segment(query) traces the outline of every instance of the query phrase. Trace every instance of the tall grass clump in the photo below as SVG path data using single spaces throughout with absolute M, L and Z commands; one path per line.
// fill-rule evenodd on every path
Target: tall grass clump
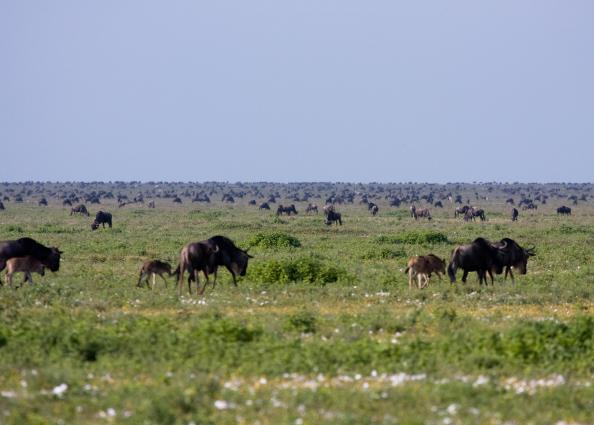
M 344 280 L 349 277 L 347 272 L 341 268 L 321 261 L 312 257 L 304 257 L 295 259 L 275 259 L 264 262 L 257 263 L 249 270 L 249 278 L 262 283 L 279 283 L 283 284 L 293 282 L 300 282 L 322 284 L 336 282 L 340 280 Z
M 270 249 L 271 248 L 294 248 L 301 247 L 301 242 L 297 238 L 284 232 L 280 232 L 262 233 L 261 232 L 256 234 L 248 241 L 248 245 L 251 247 L 257 246 L 258 247 Z

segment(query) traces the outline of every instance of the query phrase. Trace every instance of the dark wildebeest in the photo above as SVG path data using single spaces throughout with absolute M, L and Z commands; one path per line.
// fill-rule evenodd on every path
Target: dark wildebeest
M 64 199 L 62 203 L 64 207 L 65 206 L 72 206 L 72 201 L 69 199 Z
M 411 205 L 409 209 L 410 211 L 410 216 L 415 218 L 416 220 L 416 207 L 413 203 L 413 205 Z
M 289 216 L 292 214 L 298 214 L 294 204 L 291 204 L 291 205 L 287 207 L 283 207 L 283 205 L 279 205 L 276 212 L 277 216 L 280 215 L 282 215 L 284 213 L 288 215 Z
M 256 200 L 253 199 L 249 201 L 248 204 L 249 205 L 254 205 L 255 207 L 256 203 Z
M 18 239 L 0 242 L 0 272 L 6 267 L 6 262 L 9 258 L 32 256 L 46 266 L 53 272 L 59 271 L 60 261 L 60 255 L 63 253 L 56 247 L 47 247 L 28 237 Z
M 103 227 L 104 229 L 106 223 L 111 229 L 112 225 L 112 214 L 107 212 L 99 211 L 96 215 L 95 219 L 91 226 L 92 230 L 97 230 L 102 223 Z
M 471 207 L 467 205 L 463 205 L 465 206 L 457 207 L 455 210 L 455 218 L 459 217 L 457 216 L 463 216 L 464 218 L 467 212 L 467 211 L 471 209 Z
M 262 209 L 269 210 L 270 210 L 270 207 L 268 203 L 266 202 L 265 202 L 261 204 L 260 203 L 259 210 L 264 210 Z
M 511 217 L 512 221 L 517 221 L 519 215 L 519 211 L 514 207 L 512 210 Z
M 514 199 L 512 198 L 507 198 L 505 202 L 511 205 L 514 205 Z
M 496 263 L 501 266 L 505 267 L 504 281 L 509 273 L 511 277 L 513 283 L 514 281 L 514 277 L 512 272 L 512 268 L 517 270 L 521 274 L 526 274 L 527 270 L 527 262 L 530 256 L 535 256 L 534 247 L 526 249 L 523 248 L 513 240 L 509 238 L 504 238 L 500 241 L 494 243 L 491 245 L 497 249 L 496 253 L 497 257 Z M 492 278 L 491 270 L 489 272 Z
M 481 285 L 483 281 L 487 284 L 486 274 L 490 273 L 492 280 L 492 270 L 498 274 L 503 271 L 503 266 L 499 260 L 497 253 L 498 249 L 489 242 L 483 238 L 477 238 L 469 245 L 458 246 L 453 250 L 450 262 L 447 269 L 448 275 L 453 284 L 456 280 L 456 270 L 460 267 L 463 271 L 462 282 L 466 282 L 468 273 L 472 271 L 476 271 Z
M 247 269 L 249 259 L 253 257 L 243 250 L 239 248 L 229 239 L 223 236 L 217 236 L 212 237 L 207 240 L 195 243 L 191 243 L 182 248 L 180 255 L 180 263 L 176 271 L 179 276 L 179 291 L 180 295 L 183 282 L 183 275 L 185 271 L 189 271 L 188 286 L 191 294 L 191 281 L 196 281 L 198 286 L 198 277 L 195 271 L 201 271 L 205 274 L 206 281 L 200 294 L 203 293 L 208 282 L 208 274 L 214 273 L 213 289 L 216 284 L 218 266 L 225 266 L 232 276 L 233 280 L 233 284 L 237 287 L 237 275 L 241 276 L 245 276 Z
M 524 210 L 537 210 L 537 205 L 531 202 L 527 203 L 521 208 Z
M 149 282 L 149 278 L 152 274 L 152 288 L 154 288 L 156 283 L 156 275 L 158 275 L 162 278 L 167 288 L 167 281 L 163 275 L 166 274 L 172 277 L 171 264 L 157 260 L 150 260 L 145 262 L 141 268 L 138 282 L 136 287 L 141 287 L 142 280 L 144 279 L 146 284 L 147 288 L 151 288 Z
M 0 203 L 0 210 L 4 210 L 5 208 L 3 203 L 2 202 L 1 200 Z
M 42 198 L 38 201 L 38 205 L 41 206 L 48 206 L 48 202 L 46 198 Z
M 175 203 L 177 203 L 181 204 L 182 202 L 181 198 L 180 198 L 177 196 L 175 196 L 172 202 Z
M 333 223 L 337 223 L 342 226 L 341 214 L 337 212 L 333 209 L 329 209 L 326 213 L 326 218 L 325 223 L 326 225 L 330 225 Z
M 75 207 L 71 208 L 70 215 L 76 214 L 77 213 L 88 216 L 90 215 L 85 205 L 81 204 Z
M 557 215 L 571 215 L 571 208 L 566 206 L 562 206 L 558 208 L 557 209 Z
M 311 212 L 316 212 L 314 213 L 318 214 L 318 206 L 315 204 L 313 204 L 309 203 L 306 209 L 306 214 L 310 213 Z
M 443 205 L 441 201 L 436 201 L 434 205 L 434 207 L 439 208 L 443 208 Z
M 378 211 L 379 213 L 379 208 L 375 203 L 371 202 L 369 202 L 368 205 L 368 211 L 370 211 L 373 216 L 377 215 Z

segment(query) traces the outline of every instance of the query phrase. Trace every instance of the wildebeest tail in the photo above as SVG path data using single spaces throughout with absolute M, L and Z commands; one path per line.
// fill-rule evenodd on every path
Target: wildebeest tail
M 447 272 L 451 282 L 452 283 L 456 282 L 456 272 L 459 253 L 457 248 L 453 253 L 451 258 L 450 263 L 447 268 Z
M 407 266 L 404 271 L 405 274 L 409 274 L 408 273 L 410 269 L 411 268 Z
M 172 272 L 170 272 L 170 276 L 176 276 L 176 278 L 178 278 L 180 273 L 180 266 L 178 263 L 178 265 L 174 271 Z

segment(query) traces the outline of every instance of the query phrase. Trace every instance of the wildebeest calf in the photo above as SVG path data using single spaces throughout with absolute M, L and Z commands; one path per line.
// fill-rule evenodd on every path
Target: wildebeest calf
M 27 256 L 23 257 L 15 257 L 11 258 L 6 261 L 6 274 L 8 283 L 12 288 L 12 278 L 15 272 L 24 272 L 25 276 L 24 282 L 29 281 L 33 283 L 32 277 L 31 273 L 34 272 L 38 273 L 42 276 L 44 276 L 45 267 L 43 263 L 31 256 Z
M 83 204 L 81 204 L 71 208 L 70 215 L 77 214 L 77 213 L 88 217 L 90 215 L 85 205 Z
M 436 273 L 441 280 L 441 273 L 445 273 L 446 262 L 433 254 L 427 254 L 429 255 L 412 257 L 408 260 L 407 267 L 404 272 L 409 274 L 409 288 L 412 288 L 412 281 L 415 276 L 417 277 L 417 286 L 420 290 L 428 285 L 432 273 Z M 422 282 L 424 279 L 424 285 Z
M 162 278 L 167 288 L 167 282 L 163 274 L 167 274 L 168 276 L 172 276 L 171 266 L 169 263 L 156 260 L 150 260 L 145 262 L 141 268 L 138 282 L 136 287 L 141 287 L 142 280 L 144 279 L 146 284 L 147 288 L 151 287 L 149 283 L 149 276 L 152 275 L 152 286 L 154 289 L 156 282 L 156 275 L 158 275 Z

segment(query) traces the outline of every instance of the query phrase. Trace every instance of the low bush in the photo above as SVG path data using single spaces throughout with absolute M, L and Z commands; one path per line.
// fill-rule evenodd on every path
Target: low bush
M 348 275 L 344 269 L 323 262 L 311 257 L 303 257 L 298 259 L 272 260 L 265 262 L 256 263 L 249 271 L 249 278 L 256 281 L 264 283 L 279 283 L 300 282 L 324 284 L 346 279 Z
M 279 248 L 300 247 L 301 245 L 300 241 L 295 237 L 283 232 L 273 232 L 271 233 L 257 233 L 248 241 L 248 245 L 251 247 L 257 246 L 258 247 L 270 249 L 271 248 Z

